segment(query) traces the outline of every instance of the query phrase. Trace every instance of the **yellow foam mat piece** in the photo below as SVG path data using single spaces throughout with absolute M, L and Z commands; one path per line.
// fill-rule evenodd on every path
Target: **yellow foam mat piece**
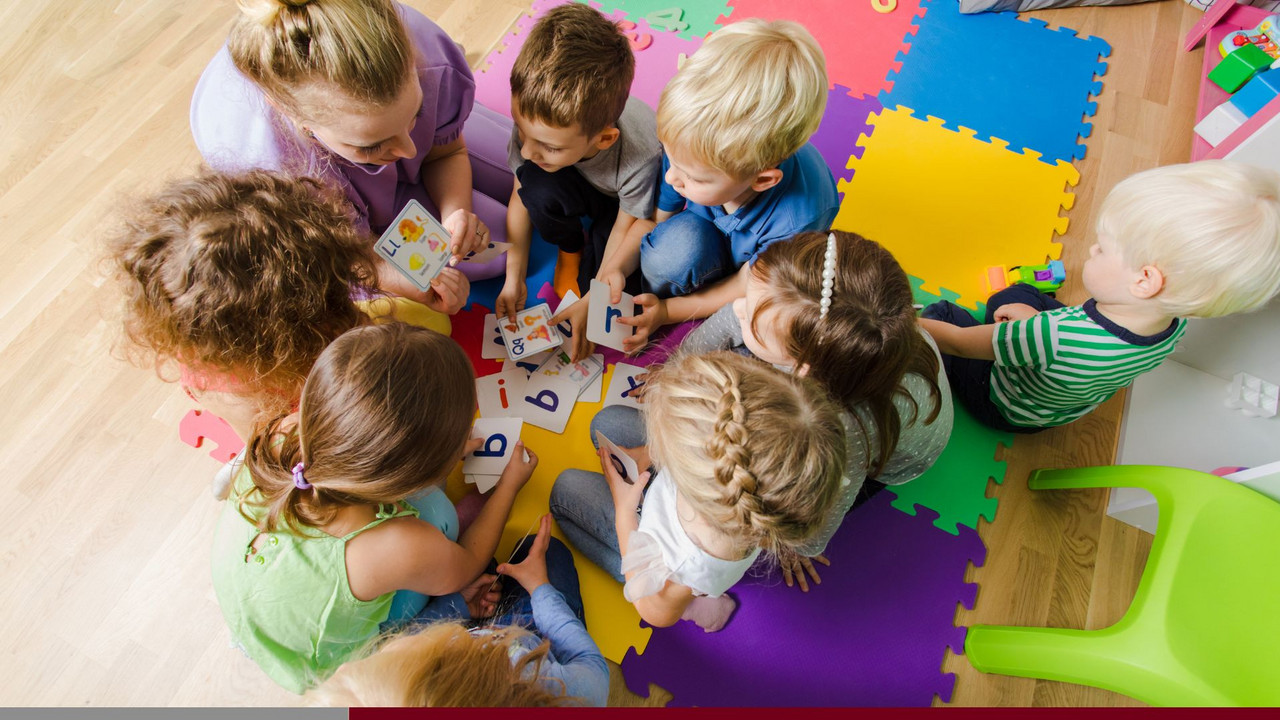
M 940 118 L 916 119 L 909 108 L 899 106 L 869 118 L 875 130 L 857 141 L 866 151 L 847 163 L 855 171 L 851 180 L 839 181 L 844 198 L 833 227 L 859 233 L 886 246 L 909 274 L 922 278 L 928 291 L 941 295 L 943 285 L 960 296 L 960 303 L 973 307 L 987 298 L 986 271 L 987 266 L 1037 264 L 1060 257 L 1062 246 L 1053 240 L 1065 232 L 1069 221 L 1058 212 L 1072 207 L 1075 195 L 1067 190 L 1079 181 L 1079 173 L 1067 162 L 1048 165 L 1033 150 L 1014 151 L 998 138 L 989 143 L 976 139 L 974 130 L 961 127 L 957 133 L 946 128 Z
M 527 485 L 522 489 L 512 510 L 495 557 L 502 561 L 507 559 L 520 539 L 537 527 L 533 524 L 547 511 L 551 488 L 560 472 L 571 467 L 599 472 L 600 464 L 589 437 L 589 422 L 603 406 L 602 402 L 577 402 L 563 434 L 557 434 L 527 423 L 523 427 L 521 437 L 527 447 L 539 456 L 539 463 Z M 620 584 L 575 549 L 553 524 L 553 535 L 561 539 L 573 552 L 582 592 L 586 626 L 606 659 L 621 663 L 629 647 L 635 647 L 636 654 L 643 653 L 653 629 L 640 627 L 640 617 L 634 606 L 623 597 Z M 462 479 L 460 469 L 449 480 L 450 497 L 456 499 L 469 488 Z M 603 387 L 609 387 L 614 369 L 612 365 L 606 369 Z

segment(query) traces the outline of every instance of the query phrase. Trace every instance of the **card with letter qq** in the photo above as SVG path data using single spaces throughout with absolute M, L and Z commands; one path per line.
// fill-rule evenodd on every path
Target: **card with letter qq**
M 463 474 L 482 475 L 501 475 L 513 453 L 523 426 L 523 421 L 518 418 L 482 418 L 475 421 L 472 437 L 480 437 L 484 443 L 463 460 Z
M 587 339 L 596 344 L 624 352 L 623 341 L 634 334 L 635 327 L 617 322 L 620 317 L 631 318 L 634 314 L 634 297 L 624 292 L 618 305 L 610 305 L 610 289 L 609 284 L 593 279 L 590 286 L 589 301 L 589 310 L 587 324 Z
M 415 200 L 410 200 L 385 231 L 374 246 L 378 255 L 389 261 L 416 287 L 424 292 L 430 289 L 432 280 L 447 266 L 451 255 L 449 233 Z
M 550 324 L 551 313 L 546 304 L 540 304 L 527 309 L 517 314 L 514 323 L 504 318 L 499 318 L 499 325 L 510 359 L 517 360 L 540 351 L 559 346 L 564 341 L 557 329 Z

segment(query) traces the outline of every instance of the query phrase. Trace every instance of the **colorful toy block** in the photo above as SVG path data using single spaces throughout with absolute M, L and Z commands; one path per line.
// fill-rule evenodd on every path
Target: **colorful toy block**
M 1272 69 L 1257 74 L 1232 96 L 1230 102 L 1247 117 L 1251 117 L 1280 93 L 1280 69 Z
M 1232 101 L 1227 101 L 1218 106 L 1197 123 L 1194 129 L 1195 133 L 1205 140 L 1211 146 L 1216 146 L 1229 136 L 1245 123 L 1247 116 L 1236 107 Z
M 1272 62 L 1272 57 L 1254 44 L 1246 44 L 1229 53 L 1209 74 L 1208 78 L 1225 91 L 1234 93 L 1260 71 L 1269 67 Z

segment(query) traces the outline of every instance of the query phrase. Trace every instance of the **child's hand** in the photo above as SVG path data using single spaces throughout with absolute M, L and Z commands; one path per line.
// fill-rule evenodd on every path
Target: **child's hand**
M 812 561 L 816 561 L 826 566 L 830 567 L 830 561 L 822 555 L 817 555 L 811 558 L 800 555 L 793 550 L 784 550 L 778 554 L 778 561 L 783 574 L 784 581 L 788 587 L 793 587 L 797 581 L 802 591 L 807 593 L 809 589 L 806 574 L 811 578 L 815 585 L 821 584 L 821 580 Z
M 589 306 L 587 295 L 556 314 L 550 320 L 550 325 L 558 325 L 567 319 L 571 322 L 572 344 L 570 351 L 572 361 L 578 362 L 590 355 L 595 348 L 595 344 L 586 338 L 586 327 L 588 316 Z
M 527 297 L 527 285 L 523 279 L 517 280 L 509 276 L 495 302 L 495 314 L 500 318 L 504 317 L 514 323 L 516 314 L 525 308 Z
M 497 579 L 495 575 L 485 573 L 481 575 L 473 582 L 459 591 L 473 619 L 483 619 L 492 616 L 500 599 L 500 592 L 495 583 Z
M 626 279 L 622 272 L 618 270 L 611 270 L 607 271 L 602 271 L 598 279 L 609 285 L 610 291 L 610 295 L 609 304 L 615 305 L 621 302 L 621 296 L 624 291 Z
M 538 458 L 535 453 L 527 448 L 522 441 L 517 441 L 515 448 L 510 459 L 499 480 L 498 487 L 510 486 L 517 492 L 527 483 L 538 463 Z
M 628 397 L 635 400 L 639 404 L 643 404 L 649 375 L 648 371 L 634 375 L 634 380 L 640 384 L 629 392 Z
M 645 293 L 635 297 L 635 304 L 641 308 L 641 313 L 631 318 L 618 318 L 617 322 L 635 327 L 636 331 L 631 337 L 624 339 L 623 344 L 624 351 L 628 354 L 634 354 L 646 346 L 652 333 L 668 323 L 668 318 L 665 301 L 650 293 Z
M 449 264 L 454 265 L 464 259 L 470 253 L 482 250 L 489 240 L 489 230 L 481 220 L 473 213 L 460 208 L 449 215 L 441 224 L 451 234 L 451 247 L 452 257 Z
M 1010 303 L 1001 306 L 994 311 L 993 317 L 996 322 L 1002 322 L 1024 320 L 1032 317 L 1040 312 L 1030 305 L 1019 303 Z
M 537 534 L 524 560 L 516 564 L 503 563 L 497 567 L 498 574 L 515 578 L 528 593 L 532 594 L 536 588 L 549 582 L 547 573 L 546 558 L 546 551 L 549 544 L 551 515 L 545 513 L 541 518 Z
M 458 312 L 466 302 L 470 288 L 468 279 L 459 271 L 453 268 L 445 268 L 436 278 L 431 281 L 431 288 L 427 291 L 424 304 L 436 311 L 448 315 L 452 315 Z
M 650 478 L 650 474 L 647 470 L 641 472 L 639 477 L 635 483 L 629 483 L 623 478 L 614 465 L 607 449 L 601 448 L 597 451 L 601 464 L 602 472 L 607 480 L 614 503 L 616 513 L 620 515 L 624 512 L 634 513 L 640 505 Z

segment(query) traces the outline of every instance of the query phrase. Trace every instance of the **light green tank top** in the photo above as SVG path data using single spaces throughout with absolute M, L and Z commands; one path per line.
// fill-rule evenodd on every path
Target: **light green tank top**
M 225 503 L 214 538 L 212 570 L 215 593 L 234 640 L 271 678 L 290 691 L 301 693 L 327 677 L 378 633 L 380 623 L 387 619 L 394 593 L 388 593 L 370 601 L 361 601 L 351 593 L 345 565 L 345 543 L 353 537 L 392 518 L 418 515 L 417 511 L 405 505 L 380 507 L 375 521 L 340 538 L 313 529 L 303 538 L 286 531 L 262 533 L 239 513 L 238 500 L 254 487 L 247 469 L 240 470 L 231 496 Z M 251 545 L 260 534 L 266 536 L 255 553 Z

